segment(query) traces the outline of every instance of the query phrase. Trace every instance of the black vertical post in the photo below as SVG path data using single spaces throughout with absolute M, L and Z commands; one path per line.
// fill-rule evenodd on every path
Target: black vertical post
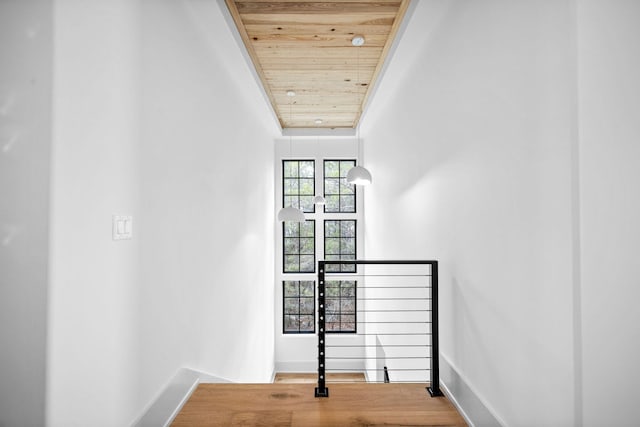
M 431 322 L 431 353 L 431 380 L 430 385 L 427 389 L 432 397 L 443 396 L 443 394 L 439 386 L 439 342 L 438 319 L 438 266 L 437 261 L 431 262 L 431 313 L 432 317 Z
M 319 261 L 318 264 L 318 344 L 318 385 L 315 389 L 315 397 L 329 397 L 329 391 L 326 386 L 325 353 L 325 275 L 325 261 Z

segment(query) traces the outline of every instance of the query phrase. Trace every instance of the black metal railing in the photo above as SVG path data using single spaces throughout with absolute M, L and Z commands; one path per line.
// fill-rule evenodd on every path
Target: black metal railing
M 343 371 L 361 371 L 365 373 L 368 382 L 429 382 L 427 389 L 431 396 L 443 396 L 439 387 L 438 306 L 438 261 L 385 261 L 359 260 L 351 261 L 318 261 L 318 378 L 315 397 L 328 397 L 327 373 Z M 350 284 L 343 289 L 333 284 L 341 281 Z

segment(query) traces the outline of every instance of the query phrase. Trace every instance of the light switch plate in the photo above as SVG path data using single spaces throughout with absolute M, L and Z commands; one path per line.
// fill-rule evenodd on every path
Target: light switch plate
M 113 240 L 123 240 L 132 238 L 132 215 L 113 215 L 112 220 L 112 232 Z

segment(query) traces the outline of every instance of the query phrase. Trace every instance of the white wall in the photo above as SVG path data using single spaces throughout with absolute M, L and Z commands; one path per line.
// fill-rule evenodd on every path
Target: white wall
M 640 253 L 640 193 L 637 187 L 640 177 L 638 162 L 640 158 L 640 68 L 640 29 L 637 24 L 640 17 L 640 3 L 631 1 L 603 1 L 579 0 L 577 9 L 578 27 L 578 65 L 580 157 L 581 245 L 583 394 L 584 426 L 618 425 L 623 426 L 636 425 L 640 416 L 640 408 L 637 403 L 636 385 L 640 382 L 640 370 L 636 367 L 640 356 L 640 313 L 638 309 L 640 266 L 636 256 Z
M 420 1 L 364 120 L 363 125 L 365 164 L 373 174 L 374 184 L 367 189 L 365 202 L 366 248 L 368 258 L 436 259 L 440 260 L 441 354 L 493 413 L 493 418 L 507 425 L 572 425 L 574 411 L 572 325 L 572 159 L 575 107 L 571 36 L 574 27 L 569 2 Z
M 142 52 L 142 185 L 141 190 L 142 216 L 140 230 L 142 237 L 140 313 L 142 322 L 140 364 L 142 372 L 142 395 L 148 400 L 183 365 L 235 381 L 258 382 L 270 380 L 274 367 L 273 292 L 273 225 L 274 219 L 273 188 L 273 141 L 278 129 L 217 4 L 203 1 L 144 1 L 143 5 Z
M 0 110 L 0 426 L 43 425 L 45 418 L 46 323 L 49 241 L 49 174 L 51 127 L 51 5 L 51 1 L 0 1 Z
M 139 352 L 138 307 L 140 233 L 139 182 L 140 129 L 139 124 L 139 10 L 136 2 L 125 0 L 112 1 L 58 0 L 54 7 L 54 130 L 52 168 L 52 238 L 47 389 L 47 424 L 53 426 L 105 426 L 128 425 L 142 406 L 136 356 Z M 133 214 L 133 240 L 112 241 L 112 214 Z
M 273 371 L 273 139 L 277 130 L 217 3 L 199 1 L 94 1 L 58 0 L 54 12 L 54 130 L 52 196 L 52 233 L 47 406 L 48 426 L 119 426 L 132 424 L 181 367 L 188 367 L 234 380 L 268 381 Z M 117 241 L 111 239 L 111 214 L 133 214 L 133 240 Z

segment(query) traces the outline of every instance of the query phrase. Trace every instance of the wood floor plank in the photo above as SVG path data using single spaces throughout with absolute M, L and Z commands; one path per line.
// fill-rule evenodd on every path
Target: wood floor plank
M 307 384 L 295 384 L 278 383 L 274 384 L 200 384 L 173 423 L 173 427 L 198 426 L 280 426 L 284 427 L 301 426 L 310 427 L 333 426 L 467 426 L 462 417 L 445 397 L 431 398 L 425 389 L 426 384 L 392 384 L 342 383 L 329 386 L 330 398 L 315 398 L 313 385 Z

